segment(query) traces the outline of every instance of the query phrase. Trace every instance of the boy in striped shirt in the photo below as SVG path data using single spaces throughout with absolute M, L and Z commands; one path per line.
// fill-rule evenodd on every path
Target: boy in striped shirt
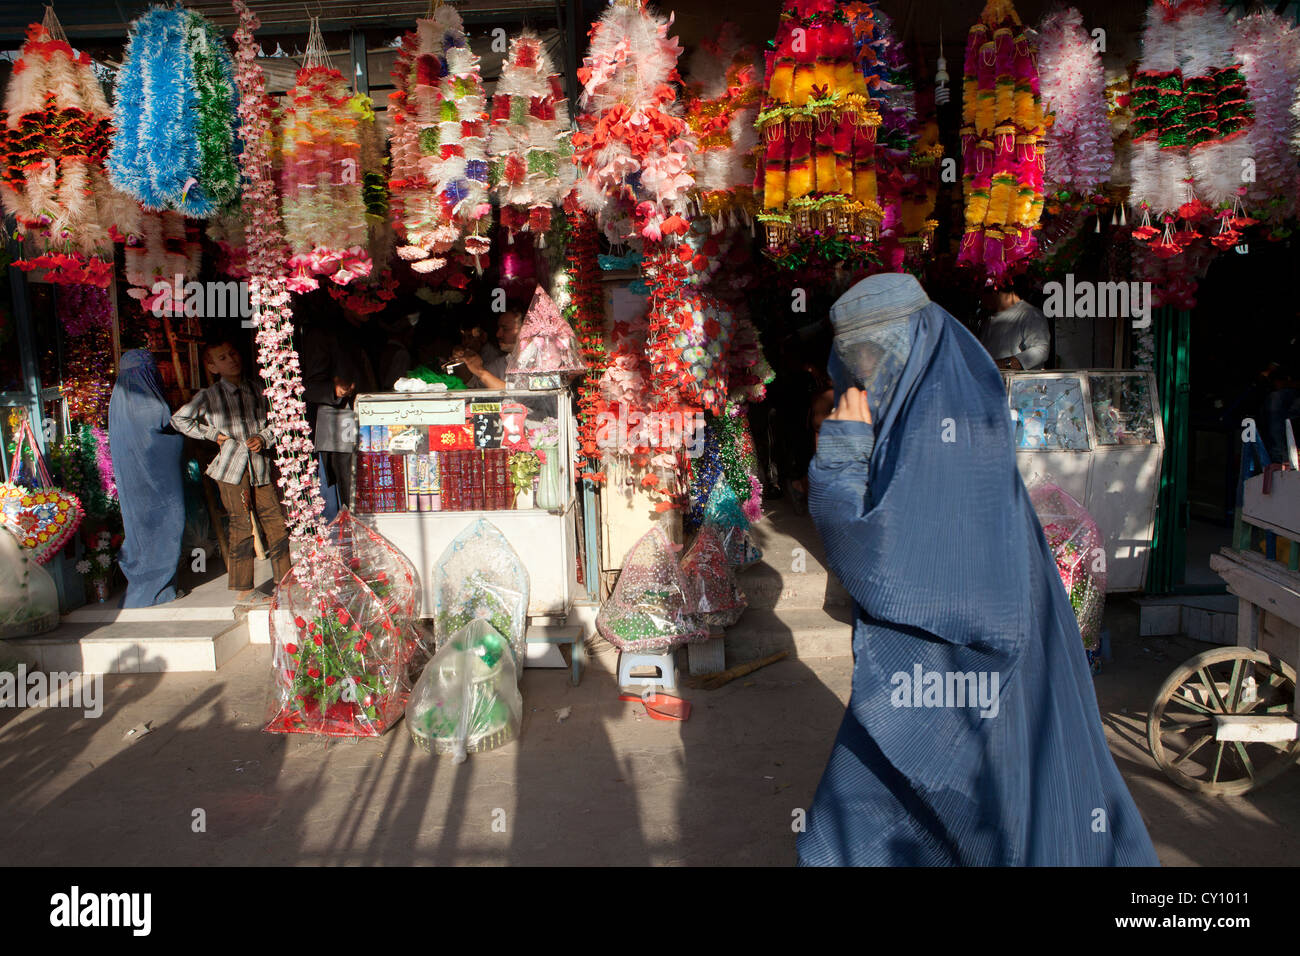
M 256 510 L 276 582 L 280 581 L 291 565 L 286 531 L 280 505 L 271 480 L 270 464 L 265 452 L 274 437 L 267 423 L 267 408 L 264 396 L 242 377 L 241 355 L 229 341 L 222 341 L 204 348 L 203 363 L 216 382 L 198 393 L 171 418 L 175 430 L 194 439 L 216 442 L 219 450 L 205 472 L 218 484 L 224 505 L 230 517 L 230 563 L 227 587 L 239 591 L 239 604 L 261 604 L 270 599 L 254 590 L 254 550 L 251 512 Z

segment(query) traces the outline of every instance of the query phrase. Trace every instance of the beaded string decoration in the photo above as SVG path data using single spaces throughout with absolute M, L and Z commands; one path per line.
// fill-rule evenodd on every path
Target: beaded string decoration
M 492 190 L 501 206 L 501 222 L 512 244 L 517 233 L 530 232 L 537 237 L 542 247 L 551 228 L 552 211 L 571 188 L 574 170 L 571 157 L 569 116 L 561 79 L 538 35 L 526 30 L 512 40 L 492 97 L 490 142 L 495 185 Z
M 881 116 L 868 96 L 865 79 L 855 65 L 853 32 L 844 9 L 833 0 L 786 0 L 773 46 L 766 54 L 765 96 L 755 125 L 765 146 L 755 185 L 764 195 L 758 221 L 763 225 L 769 254 L 780 259 L 798 239 L 838 235 L 874 240 L 883 214 L 877 202 L 875 139 Z
M 15 216 L 16 234 L 22 244 L 16 264 L 25 270 L 42 269 L 48 282 L 107 286 L 111 277 L 113 253 L 111 226 L 131 221 L 137 205 L 109 184 L 104 164 L 110 146 L 111 114 L 89 56 L 72 50 L 51 8 L 47 8 L 45 22 L 31 25 L 11 72 L 5 95 L 3 120 L 0 124 L 0 201 L 6 214 Z
M 1035 50 L 1010 0 L 988 0 L 979 20 L 969 31 L 966 50 L 961 139 L 965 204 L 965 230 L 958 259 L 997 284 L 1034 254 L 1037 247 L 1035 232 L 1043 209 L 1044 119 L 1040 101 L 1039 72 L 1034 62 Z

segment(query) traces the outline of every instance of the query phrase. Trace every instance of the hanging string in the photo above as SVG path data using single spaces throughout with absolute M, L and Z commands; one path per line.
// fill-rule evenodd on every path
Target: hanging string
M 332 68 L 321 29 L 319 17 L 311 17 L 308 41 L 304 56 L 303 67 L 309 69 L 319 67 Z
M 68 42 L 67 36 L 55 12 L 52 4 L 46 4 L 42 25 L 43 28 L 54 41 Z

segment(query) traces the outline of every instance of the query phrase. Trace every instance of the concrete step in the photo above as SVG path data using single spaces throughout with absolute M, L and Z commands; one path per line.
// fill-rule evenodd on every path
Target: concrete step
M 1139 634 L 1145 637 L 1184 634 L 1196 640 L 1219 645 L 1234 645 L 1236 641 L 1238 598 L 1231 594 L 1186 596 L 1177 595 L 1146 597 L 1135 599 L 1139 609 Z
M 55 671 L 89 673 L 139 673 L 217 670 L 249 643 L 249 629 L 243 621 L 179 620 L 130 621 L 110 623 L 65 621 L 57 629 L 45 635 L 3 642 L 5 653 L 45 672 Z
M 809 560 L 805 570 L 793 570 L 769 564 L 766 559 L 737 574 L 737 579 L 748 600 L 750 607 L 755 609 L 814 610 L 832 607 L 848 607 L 853 600 L 834 575 Z
M 750 606 L 735 626 L 726 630 L 726 666 L 730 667 L 786 650 L 797 659 L 851 657 L 851 608 L 847 606 L 818 609 L 759 608 Z

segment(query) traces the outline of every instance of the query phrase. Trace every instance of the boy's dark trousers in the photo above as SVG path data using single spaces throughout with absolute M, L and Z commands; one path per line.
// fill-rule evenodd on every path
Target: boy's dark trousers
M 255 553 L 250 513 L 254 508 L 266 539 L 267 555 L 272 564 L 275 583 L 279 583 L 291 567 L 287 535 L 283 517 L 273 484 L 269 483 L 254 487 L 250 483 L 249 474 L 246 469 L 239 484 L 217 481 L 223 503 L 229 515 L 229 541 L 230 561 L 228 587 L 233 590 L 245 591 L 253 588 Z

